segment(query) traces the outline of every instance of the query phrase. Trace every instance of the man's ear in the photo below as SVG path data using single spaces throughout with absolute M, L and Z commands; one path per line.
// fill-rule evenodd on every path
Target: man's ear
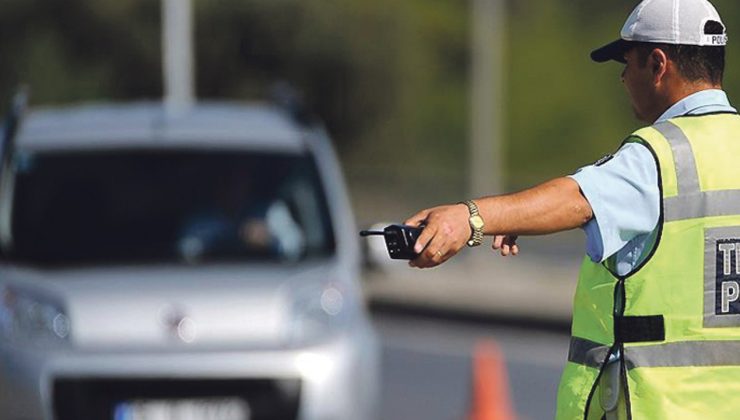
M 650 54 L 649 63 L 654 79 L 653 79 L 656 84 L 660 83 L 665 75 L 668 67 L 668 58 L 666 54 L 662 49 L 658 48 L 654 48 Z

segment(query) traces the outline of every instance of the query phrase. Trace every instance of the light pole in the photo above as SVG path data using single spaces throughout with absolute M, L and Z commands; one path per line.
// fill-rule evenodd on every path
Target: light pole
M 162 0 L 162 39 L 164 100 L 166 112 L 170 115 L 180 113 L 192 105 L 195 99 L 194 84 L 193 45 L 192 0 Z
M 471 116 L 469 156 L 469 169 L 470 173 L 469 186 L 471 196 L 476 197 L 501 193 L 504 187 L 502 146 L 503 128 L 503 77 L 504 38 L 506 21 L 504 0 L 471 0 L 471 52 L 472 58 L 470 80 Z

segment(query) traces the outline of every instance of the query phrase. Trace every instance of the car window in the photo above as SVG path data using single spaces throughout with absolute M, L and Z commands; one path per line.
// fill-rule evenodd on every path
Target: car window
M 312 155 L 245 152 L 120 150 L 113 152 L 93 152 L 20 154 L 16 159 L 16 179 L 12 216 L 12 258 L 40 264 L 86 264 L 142 262 L 176 262 L 195 264 L 227 260 L 299 261 L 306 258 L 328 256 L 334 252 L 335 243 L 327 203 Z

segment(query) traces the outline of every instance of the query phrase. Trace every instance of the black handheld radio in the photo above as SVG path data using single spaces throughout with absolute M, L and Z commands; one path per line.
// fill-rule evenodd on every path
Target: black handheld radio
M 414 260 L 418 255 L 414 250 L 415 243 L 425 226 L 416 227 L 398 224 L 386 226 L 383 231 L 374 231 L 364 230 L 359 233 L 364 237 L 373 235 L 384 236 L 385 241 L 388 252 L 391 259 L 404 260 Z

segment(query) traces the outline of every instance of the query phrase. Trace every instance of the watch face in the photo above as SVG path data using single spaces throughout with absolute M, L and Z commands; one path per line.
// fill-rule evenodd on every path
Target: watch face
M 484 225 L 483 219 L 479 216 L 473 216 L 471 217 L 470 218 L 470 222 L 471 226 L 475 229 L 482 229 Z

